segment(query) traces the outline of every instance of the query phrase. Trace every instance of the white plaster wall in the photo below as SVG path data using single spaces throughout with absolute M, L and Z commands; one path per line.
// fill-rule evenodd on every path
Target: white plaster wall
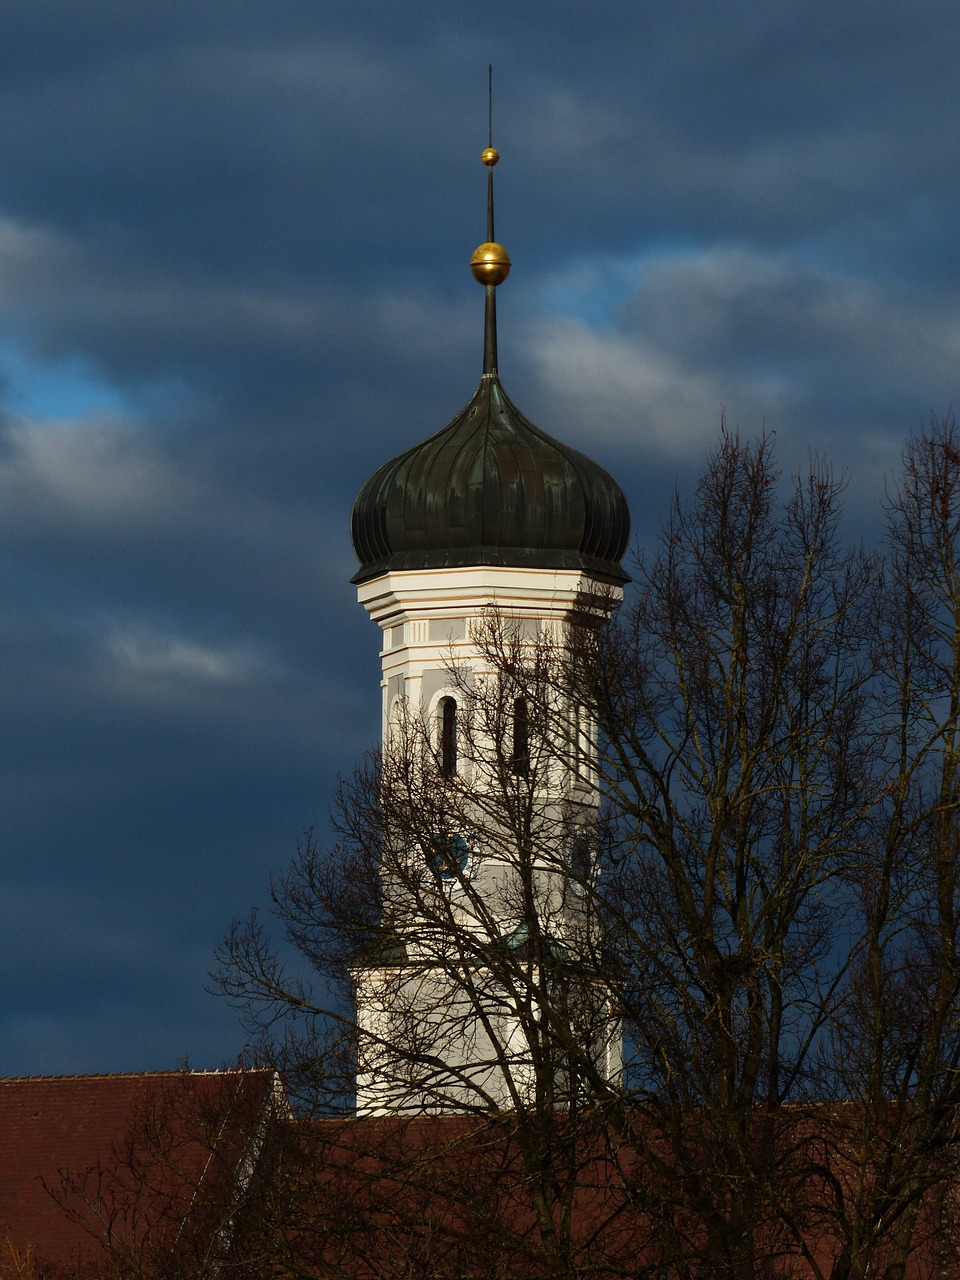
M 527 1027 L 505 1007 L 503 994 L 481 970 L 471 974 L 471 992 L 466 992 L 460 979 L 442 969 L 413 965 L 357 971 L 360 1030 L 356 1110 L 359 1115 L 512 1110 L 533 1100 L 537 1084 L 529 1050 Z M 593 1060 L 605 1080 L 619 1079 L 623 1042 L 618 1021 L 611 1015 L 593 1038 Z M 562 1065 L 558 1062 L 559 1099 L 566 1084 Z
M 455 973 L 428 967 L 434 942 L 400 902 L 392 920 L 405 940 L 412 964 L 405 970 L 367 968 L 356 972 L 359 1033 L 358 1110 L 361 1114 L 470 1108 L 483 1099 L 496 1108 L 511 1107 L 519 1091 L 532 1088 L 529 1052 L 519 1024 L 500 1011 L 493 1022 L 466 988 L 480 979 L 458 980 Z M 492 610 L 533 642 L 544 633 L 558 641 L 591 596 L 594 611 L 607 615 L 619 604 L 623 592 L 576 571 L 477 567 L 389 573 L 359 586 L 359 600 L 382 629 L 382 728 L 385 752 L 390 749 L 390 719 L 401 706 L 430 720 L 443 696 L 459 697 L 456 683 L 490 674 L 472 636 Z M 442 886 L 465 929 L 480 927 L 470 894 L 482 897 L 485 924 L 507 932 L 517 915 L 509 852 L 492 845 L 470 852 L 469 892 L 455 882 Z M 538 912 L 551 936 L 567 933 L 571 944 L 585 927 L 558 850 L 544 851 L 537 878 Z M 543 807 L 581 805 L 586 815 L 597 803 L 596 781 L 588 767 L 567 765 L 558 757 L 544 777 Z M 620 1072 L 620 1032 L 610 1023 L 597 1050 L 607 1060 L 610 1079 Z M 485 773 L 482 759 L 472 768 L 466 761 L 458 776 L 479 795 L 496 784 Z M 572 708 L 558 708 L 558 714 L 573 716 Z M 451 663 L 459 669 L 457 681 L 450 674 Z

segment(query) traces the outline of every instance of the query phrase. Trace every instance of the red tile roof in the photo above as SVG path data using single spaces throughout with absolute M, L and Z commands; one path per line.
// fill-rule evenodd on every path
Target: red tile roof
M 66 1271 L 147 1277 L 217 1275 L 223 1262 L 241 1263 L 257 1274 L 295 1274 L 343 1280 L 381 1280 L 389 1275 L 550 1274 L 556 1183 L 564 1201 L 571 1263 L 601 1278 L 635 1273 L 682 1246 L 695 1257 L 705 1237 L 697 1206 L 678 1199 L 661 1200 L 649 1180 L 653 1166 L 601 1126 L 564 1129 L 564 1114 L 555 1115 L 551 1148 L 558 1159 L 532 1164 L 511 1116 L 378 1117 L 307 1120 L 270 1126 L 271 1142 L 260 1150 L 270 1116 L 282 1120 L 273 1072 L 227 1072 L 0 1080 L 0 1280 L 49 1278 Z M 812 1254 L 828 1274 L 842 1253 L 844 1223 L 820 1184 L 805 1179 L 796 1222 L 809 1257 L 790 1233 L 781 1238 L 776 1217 L 759 1225 L 758 1243 L 768 1252 L 772 1275 L 813 1275 Z M 906 1275 L 911 1280 L 932 1274 L 960 1278 L 955 1237 L 945 1238 L 936 1187 L 924 1205 Z M 807 1137 L 832 1151 L 838 1187 L 845 1187 L 844 1108 L 786 1112 L 784 1132 L 792 1150 Z M 546 1195 L 545 1219 L 532 1196 L 541 1179 Z M 666 1195 L 676 1194 L 665 1149 Z M 280 1171 L 278 1200 L 271 1198 L 271 1174 Z M 953 1211 L 956 1188 L 945 1188 Z M 263 1179 L 253 1173 L 259 1155 Z M 653 1129 L 640 1140 L 655 1142 Z
M 158 1215 L 155 1206 L 133 1204 L 138 1181 L 164 1196 L 165 1212 L 189 1213 L 200 1183 L 213 1176 L 213 1156 L 235 1172 L 241 1168 L 256 1126 L 250 1118 L 263 1115 L 275 1094 L 276 1078 L 271 1071 L 223 1071 L 0 1079 L 0 1265 L 28 1252 L 46 1263 L 67 1268 L 103 1262 L 105 1225 L 96 1215 L 112 1218 L 112 1230 L 141 1235 Z M 163 1145 L 176 1153 L 168 1163 Z M 122 1225 L 118 1217 L 125 1212 L 129 1221 Z M 101 1229 L 100 1242 L 90 1231 Z

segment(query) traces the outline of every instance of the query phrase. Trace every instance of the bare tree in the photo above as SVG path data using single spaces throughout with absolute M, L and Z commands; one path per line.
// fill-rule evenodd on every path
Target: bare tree
M 458 1111 L 461 1121 L 393 1121 L 387 1161 L 382 1119 L 304 1130 L 337 1170 L 296 1238 L 332 1239 L 310 1222 L 351 1221 L 382 1272 L 500 1274 L 761 1277 L 800 1268 L 817 1277 L 902 1276 L 952 1214 L 958 1087 L 957 793 L 960 764 L 960 443 L 950 422 L 912 440 L 891 507 L 887 562 L 841 543 L 841 485 L 822 464 L 784 485 L 767 438 L 750 447 L 725 433 L 690 503 L 674 500 L 655 557 L 638 565 L 633 603 L 615 623 L 599 595 L 582 599 L 564 625 L 529 633 L 513 617 L 485 614 L 471 637 L 480 660 L 464 666 L 451 650 L 449 676 L 464 712 L 453 728 L 407 705 L 395 719 L 383 759 L 371 758 L 340 788 L 333 850 L 307 842 L 272 896 L 296 960 L 282 960 L 260 918 L 236 927 L 224 946 L 220 978 L 302 1098 L 324 1113 L 350 1111 L 356 1071 L 396 1113 Z M 337 1188 L 349 1187 L 349 1211 L 335 1210 Z M 431 1190 L 454 1209 L 438 1218 Z M 468 1197 L 455 1170 L 470 1168 Z
M 877 647 L 880 663 L 876 753 L 883 784 L 863 855 L 853 872 L 861 945 L 833 1025 L 832 1058 L 836 1093 L 854 1103 L 839 1113 L 832 1173 L 843 1192 L 836 1195 L 843 1245 L 837 1276 L 881 1275 L 898 1280 L 925 1241 L 931 1252 L 946 1228 L 930 1219 L 929 1203 L 942 1201 L 958 1170 L 957 1106 L 960 1101 L 960 955 L 958 933 L 960 885 L 960 439 L 952 417 L 916 434 L 906 445 L 901 474 L 888 503 L 888 553 L 883 603 L 878 612 Z
M 340 844 L 323 853 L 309 840 L 273 893 L 290 941 L 313 968 L 313 979 L 287 973 L 258 919 L 234 930 L 226 945 L 221 980 L 234 998 L 246 1003 L 301 1101 L 322 1109 L 351 1108 L 354 1072 L 376 1076 L 379 1096 L 397 1115 L 454 1111 L 472 1122 L 458 1128 L 445 1116 L 426 1130 L 400 1118 L 301 1130 L 307 1167 L 336 1167 L 337 1179 L 324 1180 L 299 1220 L 313 1224 L 314 1249 L 327 1257 L 334 1224 L 351 1223 L 352 1257 L 363 1241 L 395 1241 L 390 1270 L 422 1265 L 441 1275 L 511 1264 L 532 1273 L 574 1275 L 593 1268 L 600 1249 L 623 1253 L 621 1193 L 596 1170 L 607 1159 L 604 1130 L 596 1124 L 601 1091 L 619 1088 L 620 1021 L 596 915 L 593 857 L 596 779 L 578 782 L 577 735 L 562 686 L 570 635 L 524 634 L 508 619 L 492 614 L 482 619 L 473 638 L 483 657 L 481 668 L 450 665 L 459 705 L 456 774 L 447 769 L 443 736 L 413 707 L 400 709 L 384 760 L 372 757 L 341 789 L 337 814 Z M 374 1016 L 357 1022 L 353 992 L 359 980 Z M 596 621 L 587 601 L 571 628 Z M 281 1016 L 285 1039 L 278 1044 L 273 1033 Z M 436 1205 L 457 1206 L 437 1217 Z M 417 1158 L 406 1157 L 413 1136 Z
M 607 936 L 625 978 L 622 999 L 633 1047 L 622 1098 L 631 1145 L 660 1153 L 650 1185 L 663 1202 L 644 1204 L 666 1224 L 663 1246 L 710 1274 L 754 1276 L 786 1250 L 803 1252 L 805 1208 L 796 1202 L 804 1154 L 792 1113 L 785 1118 L 783 1104 L 819 1094 L 820 1071 L 813 1068 L 850 955 L 840 936 L 850 904 L 850 859 L 863 845 L 873 807 L 871 683 L 875 675 L 870 643 L 878 567 L 869 557 L 838 545 L 840 484 L 821 466 L 795 482 L 783 503 L 768 439 L 751 448 L 726 435 L 690 504 L 675 500 L 656 559 L 640 570 L 636 601 L 620 624 L 596 633 L 577 669 L 600 732 L 598 752 L 611 825 L 610 867 L 602 894 Z

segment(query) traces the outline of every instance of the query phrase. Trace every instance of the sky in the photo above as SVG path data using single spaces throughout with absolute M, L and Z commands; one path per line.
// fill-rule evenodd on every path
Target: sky
M 324 838 L 333 786 L 379 733 L 379 633 L 356 602 L 348 521 L 354 494 L 375 466 L 443 426 L 472 394 L 481 372 L 483 296 L 466 265 L 484 235 L 487 63 L 494 63 L 497 231 L 515 266 L 498 295 L 501 379 L 526 416 L 607 466 L 628 494 L 638 548 L 652 546 L 674 486 L 689 492 L 725 420 L 748 438 L 772 430 L 786 471 L 822 452 L 846 478 L 850 536 L 878 537 L 884 492 L 907 433 L 960 400 L 960 108 L 953 71 L 960 58 L 960 7 L 946 0 L 726 0 L 549 0 L 473 3 L 382 0 L 5 0 L 0 18 L 0 1075 L 122 1071 L 231 1063 L 245 1047 L 239 1016 L 208 989 L 215 948 L 234 919 L 263 904 L 308 827 Z

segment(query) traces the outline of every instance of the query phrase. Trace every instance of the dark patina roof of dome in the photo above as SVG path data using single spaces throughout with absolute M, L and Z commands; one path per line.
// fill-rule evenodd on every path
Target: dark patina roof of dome
M 352 510 L 352 538 L 361 567 L 352 580 L 359 584 L 388 571 L 491 565 L 584 570 L 618 583 L 628 580 L 619 563 L 629 538 L 629 516 L 623 492 L 608 473 L 584 455 L 556 441 L 525 418 L 509 400 L 495 375 L 485 375 L 473 397 L 447 426 L 433 436 L 380 467 L 362 487 Z

